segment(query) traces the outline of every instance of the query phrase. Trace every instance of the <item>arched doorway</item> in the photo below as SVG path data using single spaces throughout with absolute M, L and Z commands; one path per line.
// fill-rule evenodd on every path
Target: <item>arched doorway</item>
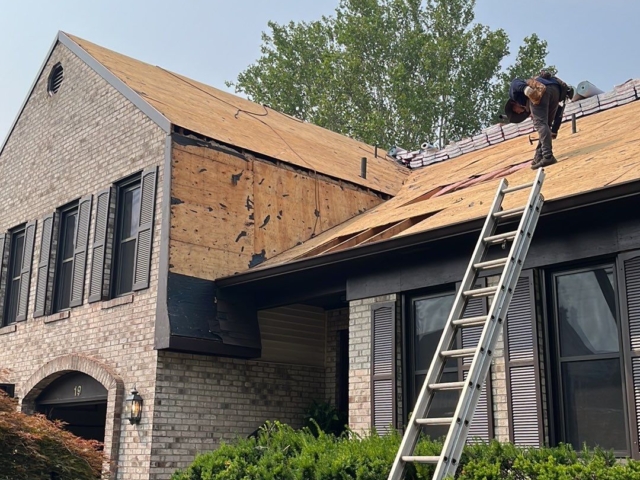
M 108 391 L 102 384 L 87 374 L 75 371 L 64 374 L 49 384 L 35 400 L 35 407 L 36 411 L 45 415 L 51 420 L 60 420 L 66 423 L 65 429 L 77 436 L 87 439 L 92 439 L 104 443 L 107 409 L 107 403 Z

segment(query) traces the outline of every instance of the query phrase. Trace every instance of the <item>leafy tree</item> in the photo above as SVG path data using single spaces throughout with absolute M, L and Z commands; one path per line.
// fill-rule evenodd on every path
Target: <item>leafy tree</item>
M 316 21 L 285 24 L 269 23 L 270 33 L 262 33 L 261 57 L 237 76 L 236 82 L 226 83 L 253 100 L 302 119 L 370 143 L 389 147 L 394 144 L 411 147 L 428 140 L 441 146 L 449 142 L 474 133 L 491 122 L 502 103 L 508 77 L 515 73 L 526 72 L 535 73 L 544 63 L 548 46 L 535 35 L 526 38 L 513 65 L 503 71 L 501 64 L 509 52 L 509 40 L 506 33 L 474 22 L 475 0 L 341 0 L 334 15 Z
M 2 392 L 0 392 L 0 480 L 91 480 L 99 478 L 102 467 L 103 455 L 100 451 L 98 442 L 81 439 L 64 430 L 60 424 L 49 421 L 43 415 L 27 415 L 17 411 L 15 402 Z

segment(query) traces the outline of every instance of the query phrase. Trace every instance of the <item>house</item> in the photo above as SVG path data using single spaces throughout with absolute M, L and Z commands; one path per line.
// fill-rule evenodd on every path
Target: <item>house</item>
M 515 185 L 531 179 L 530 123 L 497 127 L 438 152 L 405 152 L 401 160 L 417 168 L 411 172 L 376 149 L 186 78 L 60 32 L 5 142 L 0 145 L 0 303 L 0 387 L 18 397 L 22 409 L 67 421 L 69 429 L 85 437 L 104 440 L 110 478 L 166 479 L 200 452 L 254 430 L 269 418 L 300 426 L 302 411 L 314 400 L 329 400 L 347 412 L 354 430 L 403 428 L 451 303 L 500 177 Z M 569 105 L 565 115 L 578 117 L 576 134 L 565 124 L 554 147 L 559 163 L 548 168 L 544 191 L 546 202 L 472 428 L 472 435 L 534 446 L 562 442 L 598 444 L 623 456 L 639 457 L 638 438 L 640 331 L 640 214 L 637 209 L 640 177 L 640 81 L 630 81 L 616 90 Z M 125 411 L 125 400 L 135 389 L 143 400 L 140 421 Z M 445 372 L 449 378 L 464 377 L 468 364 L 452 362 Z M 445 395 L 436 399 L 435 414 L 449 412 L 455 399 Z M 479 333 L 470 330 L 459 341 L 467 347 Z M 469 314 L 482 314 L 488 305 L 477 300 Z M 491 284 L 496 277 L 489 272 L 480 282 Z M 523 202 L 516 194 L 504 208 Z
M 176 468 L 187 465 L 197 452 L 213 449 L 222 440 L 248 434 L 273 417 L 300 426 L 303 410 L 314 401 L 333 397 L 338 383 L 335 357 L 346 354 L 337 329 L 348 324 L 348 312 L 340 303 L 327 310 L 309 303 L 257 312 L 251 298 L 219 294 L 214 279 L 247 270 L 384 202 L 399 191 L 409 172 L 377 149 L 175 74 L 116 53 L 67 34 L 59 32 L 0 151 L 0 388 L 17 397 L 24 412 L 39 412 L 67 422 L 69 431 L 104 442 L 110 479 L 167 479 Z M 126 399 L 135 390 L 143 401 L 139 420 L 125 411 Z M 361 176 L 361 158 L 367 157 L 367 173 Z
M 638 442 L 640 413 L 640 104 L 640 82 L 636 80 L 617 87 L 614 91 L 567 105 L 565 120 L 575 119 L 576 133 L 568 123 L 561 130 L 553 150 L 559 162 L 549 168 L 542 192 L 546 200 L 508 315 L 471 428 L 471 436 L 533 446 L 566 442 L 580 449 L 584 443 L 613 450 L 620 457 L 640 458 Z M 216 280 L 222 295 L 252 297 L 256 310 L 292 304 L 334 305 L 343 297 L 349 304 L 349 423 L 357 432 L 405 425 L 431 361 L 456 292 L 501 178 L 513 185 L 525 184 L 535 177 L 529 166 L 535 145 L 529 135 L 533 130 L 530 120 L 519 125 L 496 126 L 438 152 L 401 152 L 399 160 L 416 167 L 395 197 L 263 263 L 252 270 Z M 452 417 L 457 394 L 438 392 L 430 416 Z M 453 359 L 445 368 L 443 381 L 463 380 L 469 364 Z M 480 330 L 464 329 L 457 347 L 476 346 Z M 473 299 L 466 314 L 479 317 L 488 310 L 487 300 Z M 507 196 L 504 209 L 525 205 L 526 190 Z M 482 274 L 479 287 L 495 285 L 497 272 Z M 446 432 L 431 425 L 425 430 L 436 437 Z M 500 256 L 501 245 L 490 255 Z

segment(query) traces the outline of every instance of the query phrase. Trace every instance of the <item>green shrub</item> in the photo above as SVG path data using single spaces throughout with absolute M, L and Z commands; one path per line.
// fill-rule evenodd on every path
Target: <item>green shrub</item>
M 314 435 L 318 436 L 320 431 L 338 436 L 346 431 L 347 417 L 345 413 L 341 412 L 334 406 L 327 402 L 320 402 L 314 401 L 311 406 L 304 411 L 303 426 L 309 429 Z
M 401 439 L 397 432 L 382 437 L 375 434 L 359 436 L 349 431 L 339 437 L 306 428 L 298 431 L 277 422 L 267 422 L 256 438 L 240 439 L 231 444 L 224 444 L 215 451 L 199 455 L 188 469 L 174 473 L 172 480 L 386 480 Z M 456 477 L 460 480 L 640 480 L 640 462 L 630 461 L 620 465 L 610 453 L 599 450 L 585 450 L 579 453 L 564 444 L 555 448 L 525 449 L 493 441 L 489 444 L 473 444 L 466 448 Z M 442 443 L 422 437 L 416 448 L 416 455 L 436 455 L 440 453 Z M 433 465 L 410 465 L 405 480 L 431 479 Z

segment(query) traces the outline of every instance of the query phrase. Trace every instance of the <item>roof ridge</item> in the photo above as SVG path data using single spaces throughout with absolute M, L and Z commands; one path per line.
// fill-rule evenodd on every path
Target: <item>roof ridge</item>
M 418 169 L 492 146 L 501 142 L 529 134 L 535 131 L 532 120 L 529 118 L 520 124 L 504 124 L 498 123 L 484 129 L 479 133 L 448 145 L 442 149 L 435 151 L 431 149 L 410 151 L 401 150 L 392 156 L 403 164 L 408 166 L 412 169 Z M 571 120 L 573 115 L 579 118 L 630 103 L 640 98 L 640 79 L 631 79 L 621 85 L 615 86 L 613 90 L 598 95 L 567 103 L 563 116 L 563 123 Z

